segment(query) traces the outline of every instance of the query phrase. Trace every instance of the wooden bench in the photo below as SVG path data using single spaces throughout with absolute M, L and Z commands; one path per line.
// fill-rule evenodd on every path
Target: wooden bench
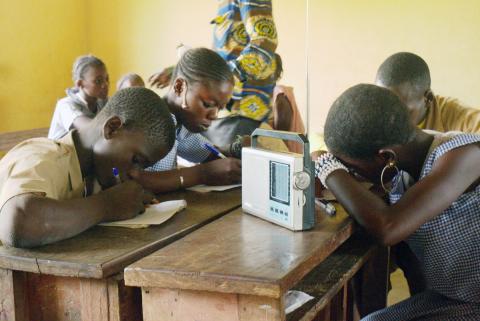
M 242 212 L 238 209 L 168 246 L 127 267 L 124 272 L 126 285 L 142 287 L 143 321 L 164 320 L 187 321 L 226 320 L 230 321 L 285 320 L 284 294 L 290 289 L 312 282 L 307 281 L 310 274 L 321 262 L 329 262 L 332 255 L 354 232 L 354 223 L 339 206 L 335 217 L 328 217 L 322 213 L 317 213 L 318 223 L 314 229 L 306 232 L 293 232 Z M 336 280 L 334 289 L 326 292 L 333 293 L 324 301 L 330 301 L 354 274 L 366 263 L 372 252 L 357 255 L 362 258 L 349 266 L 347 274 L 340 270 L 339 275 L 346 276 L 340 281 Z M 307 310 L 314 314 L 319 314 L 327 305 L 316 300 L 315 305 Z M 386 294 L 386 282 L 382 283 L 379 295 Z M 338 255 L 346 260 L 348 253 Z M 387 264 L 384 260 L 382 269 L 386 271 Z M 344 317 L 337 320 L 349 320 Z
M 35 129 L 10 132 L 0 133 L 0 157 L 2 157 L 6 152 L 19 143 L 23 141 L 31 138 L 42 137 L 47 137 L 49 128 L 39 128 Z
M 141 229 L 132 229 L 96 226 L 73 238 L 50 245 L 32 249 L 20 249 L 0 247 L 0 315 L 0 320 L 45 321 L 67 320 L 72 321 L 88 320 L 131 321 L 141 320 L 141 294 L 138 288 L 125 287 L 122 273 L 124 268 L 135 261 L 167 245 L 240 206 L 241 202 L 241 191 L 237 189 L 220 193 L 211 193 L 203 194 L 187 191 L 158 196 L 159 200 L 186 199 L 188 207 L 160 226 Z

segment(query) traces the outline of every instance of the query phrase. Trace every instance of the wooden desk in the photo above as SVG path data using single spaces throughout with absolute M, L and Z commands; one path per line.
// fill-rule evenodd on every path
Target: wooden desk
M 37 128 L 35 129 L 27 130 L 10 132 L 6 132 L 0 133 L 0 159 L 12 148 L 19 143 L 23 141 L 31 138 L 42 137 L 47 137 L 49 128 Z
M 124 273 L 126 285 L 142 287 L 143 321 L 165 320 L 186 321 L 227 320 L 232 321 L 285 320 L 283 295 L 319 264 L 352 235 L 354 229 L 352 221 L 340 207 L 336 216 L 331 218 L 319 213 L 317 228 L 304 232 L 293 232 L 252 216 L 242 213 L 240 208 L 180 240 L 144 258 L 126 268 Z
M 237 189 L 228 192 L 203 194 L 192 192 L 180 192 L 160 196 L 159 200 L 178 199 L 187 199 L 187 209 L 175 215 L 172 219 L 160 226 L 141 229 L 132 229 L 97 226 L 73 238 L 50 245 L 30 250 L 0 247 L 0 308 L 0 320 L 30 320 L 34 321 L 79 320 L 141 320 L 141 297 L 139 289 L 133 289 L 124 286 L 122 271 L 129 264 L 178 239 L 241 205 L 241 190 Z

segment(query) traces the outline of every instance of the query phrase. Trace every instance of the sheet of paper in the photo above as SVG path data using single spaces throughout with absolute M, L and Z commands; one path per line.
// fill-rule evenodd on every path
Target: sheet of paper
M 161 224 L 169 219 L 176 213 L 186 208 L 187 204 L 185 200 L 173 200 L 151 205 L 146 209 L 144 213 L 137 216 L 131 219 L 119 221 L 104 223 L 99 224 L 105 226 L 123 227 L 134 228 L 142 228 L 147 227 L 151 225 L 157 225 Z
M 187 189 L 189 190 L 202 193 L 206 193 L 214 191 L 224 191 L 236 188 L 241 186 L 241 184 L 226 185 L 218 186 L 202 185 L 204 184 L 200 185 L 193 186 Z
M 304 292 L 294 290 L 290 290 L 284 295 L 285 303 L 285 314 L 288 314 L 292 312 L 314 298 L 308 294 Z

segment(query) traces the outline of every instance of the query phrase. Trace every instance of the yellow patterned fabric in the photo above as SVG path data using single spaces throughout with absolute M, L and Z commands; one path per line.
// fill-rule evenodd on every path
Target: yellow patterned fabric
M 230 109 L 230 114 L 238 114 L 253 119 L 263 121 L 267 119 L 271 111 L 271 103 L 277 67 L 277 61 L 275 57 L 275 50 L 277 46 L 277 33 L 272 14 L 272 5 L 270 0 L 224 0 L 220 2 L 217 16 L 212 22 L 214 26 L 214 48 L 229 64 L 236 77 L 233 99 Z

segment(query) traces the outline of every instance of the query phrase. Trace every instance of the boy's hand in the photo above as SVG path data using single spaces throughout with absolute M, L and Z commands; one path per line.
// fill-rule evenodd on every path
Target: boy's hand
M 140 184 L 132 180 L 128 180 L 103 191 L 98 195 L 101 195 L 105 202 L 105 212 L 104 221 L 112 221 L 129 219 L 141 213 L 145 210 L 145 204 L 150 204 L 153 198 L 153 194 L 145 191 Z
M 224 159 L 220 159 L 208 162 L 198 166 L 202 166 L 202 180 L 204 184 L 211 185 L 228 185 L 238 183 L 241 181 L 241 161 L 237 159 L 233 158 L 228 158 Z

